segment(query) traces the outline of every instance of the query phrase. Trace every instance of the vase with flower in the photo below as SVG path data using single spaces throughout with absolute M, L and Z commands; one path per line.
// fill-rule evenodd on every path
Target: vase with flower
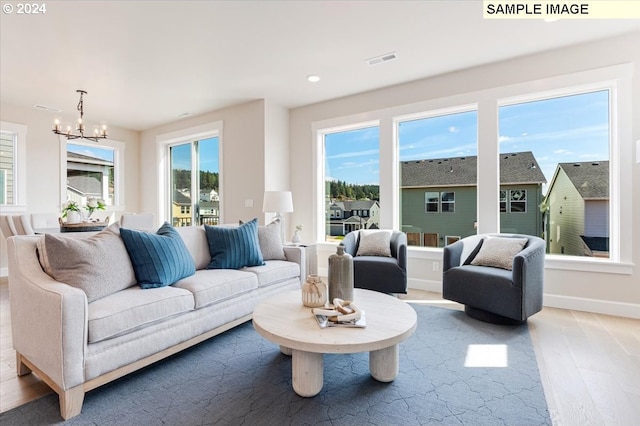
M 293 244 L 297 244 L 296 245 L 301 243 L 301 238 L 300 233 L 302 230 L 302 225 L 297 225 L 295 229 L 294 233 L 291 240 Z
M 81 222 L 82 218 L 80 207 L 77 201 L 69 200 L 62 204 L 62 217 L 66 219 L 66 223 L 71 224 L 76 224 Z
M 85 209 L 89 212 L 88 215 L 88 219 L 90 219 L 92 214 L 97 210 L 105 210 L 106 205 L 105 204 L 103 200 L 98 199 L 94 197 L 88 197 L 87 199 L 87 203 L 85 207 Z

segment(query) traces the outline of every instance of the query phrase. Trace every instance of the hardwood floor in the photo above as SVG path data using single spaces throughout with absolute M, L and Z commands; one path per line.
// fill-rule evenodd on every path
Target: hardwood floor
M 640 320 L 545 307 L 541 312 L 530 318 L 528 322 L 550 413 L 554 425 L 636 425 L 640 416 Z M 0 278 L 0 413 L 52 392 L 36 375 L 32 374 L 17 378 L 15 366 L 15 352 L 12 348 L 7 278 Z M 400 296 L 403 300 L 440 306 L 452 309 L 461 309 L 461 305 L 441 299 L 439 294 L 410 289 L 409 295 Z

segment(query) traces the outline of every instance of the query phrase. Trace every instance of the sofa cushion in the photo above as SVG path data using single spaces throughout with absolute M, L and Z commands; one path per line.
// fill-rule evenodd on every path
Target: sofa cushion
M 180 236 L 173 226 L 165 222 L 155 234 L 138 230 L 121 228 L 120 233 L 130 257 L 135 273 L 138 284 L 144 289 L 166 286 L 195 273 L 195 265 L 192 257 Z
M 391 257 L 390 242 L 391 233 L 388 231 L 359 231 L 359 241 L 356 256 L 378 256 Z
M 513 259 L 524 247 L 528 241 L 527 238 L 517 238 L 487 237 L 482 243 L 479 251 L 470 263 L 471 265 L 480 266 L 486 266 L 500 268 L 508 270 L 512 270 Z
M 169 287 L 162 287 L 144 290 L 134 284 L 134 286 L 110 295 L 89 304 L 88 309 L 88 343 L 93 343 L 133 331 L 151 324 L 194 309 L 194 299 L 192 293 L 184 289 Z
M 294 278 L 298 280 L 300 279 L 300 267 L 297 263 L 285 261 L 273 260 L 265 262 L 264 266 L 248 267 L 241 270 L 254 273 L 257 277 L 259 287 L 265 287 L 285 281 Z
M 193 294 L 195 302 L 195 309 L 232 298 L 244 293 L 254 290 L 258 287 L 258 280 L 255 274 L 249 273 L 244 271 L 229 269 L 199 270 L 193 275 L 176 282 L 173 287 L 187 290 Z
M 175 228 L 182 238 L 184 243 L 194 260 L 196 270 L 205 269 L 211 260 L 206 234 L 203 226 L 182 226 Z
M 207 237 L 211 259 L 207 269 L 239 269 L 246 266 L 255 266 L 263 264 L 263 258 L 259 247 L 257 218 L 251 221 L 234 228 L 226 227 L 204 225 Z
M 49 275 L 56 280 L 81 289 L 85 292 L 89 303 L 129 287 L 136 284 L 136 279 L 133 268 L 126 249 L 120 236 L 118 224 L 113 224 L 104 230 L 88 238 L 75 238 L 62 235 L 46 234 L 37 242 L 38 254 L 43 270 Z

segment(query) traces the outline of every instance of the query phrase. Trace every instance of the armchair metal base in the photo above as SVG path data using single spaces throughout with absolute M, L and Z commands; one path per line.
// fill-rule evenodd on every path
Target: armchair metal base
M 470 317 L 482 321 L 496 324 L 505 325 L 521 325 L 527 323 L 527 319 L 521 321 L 506 317 L 496 314 L 480 309 L 465 305 L 465 313 Z

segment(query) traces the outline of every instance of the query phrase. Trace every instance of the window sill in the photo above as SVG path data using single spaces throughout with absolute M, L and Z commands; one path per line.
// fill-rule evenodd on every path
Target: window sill
M 4 204 L 0 206 L 0 208 L 3 214 L 10 213 L 26 213 L 27 211 L 27 207 L 23 205 L 4 205 Z
M 568 259 L 564 257 L 555 255 L 547 255 L 545 258 L 545 269 L 550 269 L 565 270 L 583 272 L 591 272 L 615 274 L 629 275 L 633 274 L 634 264 L 630 263 L 616 262 L 606 259 L 582 258 L 576 257 Z

